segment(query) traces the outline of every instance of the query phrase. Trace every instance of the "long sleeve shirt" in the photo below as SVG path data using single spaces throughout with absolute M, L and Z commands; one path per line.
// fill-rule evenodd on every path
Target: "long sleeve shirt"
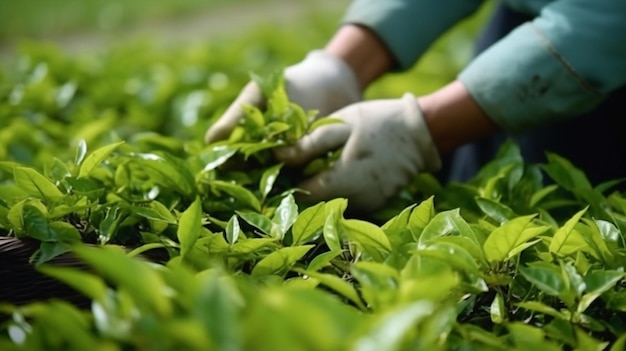
M 535 16 L 533 20 L 523 24 L 476 57 L 457 76 L 475 100 L 492 120 L 506 131 L 516 133 L 584 113 L 599 105 L 609 94 L 626 85 L 626 0 L 503 0 L 513 10 Z M 354 0 L 342 22 L 363 25 L 378 35 L 392 53 L 400 71 L 411 67 L 435 39 L 456 23 L 476 11 L 483 1 L 477 0 Z

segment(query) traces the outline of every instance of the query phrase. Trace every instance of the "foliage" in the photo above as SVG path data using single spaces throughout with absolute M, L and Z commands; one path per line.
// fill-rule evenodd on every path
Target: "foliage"
M 242 127 L 249 133 L 235 132 L 231 140 L 206 146 L 199 141 L 212 116 L 219 114 L 249 76 L 207 59 L 206 52 L 182 52 L 174 58 L 145 55 L 146 47 L 115 53 L 95 61 L 69 61 L 49 48 L 34 47 L 15 75 L 3 75 L 0 110 L 0 234 L 35 239 L 42 243 L 32 262 L 40 271 L 72 286 L 93 301 L 85 311 L 60 300 L 38 301 L 24 306 L 2 305 L 1 310 L 12 317 L 0 326 L 2 350 L 175 350 L 530 350 L 622 350 L 626 341 L 626 303 L 625 256 L 626 199 L 609 184 L 591 185 L 582 171 L 557 155 L 550 154 L 545 164 L 525 164 L 516 145 L 510 143 L 468 183 L 441 185 L 427 175 L 418 176 L 386 209 L 367 218 L 347 216 L 347 200 L 337 199 L 307 206 L 296 201 L 297 190 L 289 185 L 290 172 L 270 156 L 269 148 L 288 143 L 314 127 L 314 116 L 285 100 L 279 75 L 259 80 L 267 95 L 275 97 L 266 111 L 251 109 Z M 50 258 L 69 251 L 92 269 L 87 271 L 50 264 Z M 163 262 L 149 262 L 139 256 L 154 250 L 166 250 L 168 258 Z M 245 168 L 229 163 L 239 157 L 246 159 Z

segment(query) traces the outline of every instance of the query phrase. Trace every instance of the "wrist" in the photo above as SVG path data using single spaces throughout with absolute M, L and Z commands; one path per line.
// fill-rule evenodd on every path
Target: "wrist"
M 394 62 L 393 57 L 385 45 L 375 34 L 365 27 L 357 25 L 346 25 L 340 28 L 324 49 L 324 51 L 341 59 L 349 66 L 354 73 L 363 91 L 368 85 L 390 69 Z
M 463 84 L 459 81 L 455 81 L 432 93 L 417 99 L 423 113 L 426 124 L 435 145 L 440 154 L 445 154 L 452 151 L 466 143 L 474 141 L 491 134 L 498 128 L 471 96 Z

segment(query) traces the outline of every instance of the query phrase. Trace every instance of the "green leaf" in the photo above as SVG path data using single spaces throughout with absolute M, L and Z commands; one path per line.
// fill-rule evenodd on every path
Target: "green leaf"
M 366 308 L 358 294 L 355 288 L 350 284 L 344 280 L 334 275 L 321 273 L 312 271 L 307 271 L 296 269 L 294 270 L 300 273 L 304 274 L 310 277 L 318 280 L 320 284 L 324 285 L 338 293 L 349 300 L 361 309 L 366 311 Z
M 502 324 L 507 318 L 507 310 L 505 305 L 503 296 L 499 293 L 496 293 L 495 297 L 491 304 L 490 309 L 490 315 L 492 322 L 498 324 Z
M 221 191 L 225 192 L 251 209 L 260 212 L 261 210 L 261 206 L 259 201 L 255 195 L 247 189 L 242 186 L 219 180 L 215 180 L 210 182 L 211 186 Z
M 369 222 L 353 219 L 346 220 L 342 223 L 351 242 L 358 245 L 363 248 L 363 250 L 375 260 L 381 262 L 391 251 L 391 245 L 384 231 L 379 227 Z
M 263 215 L 259 214 L 255 212 L 243 211 L 235 211 L 237 215 L 238 215 L 245 221 L 249 224 L 260 230 L 263 234 L 269 235 L 272 231 L 274 224 L 270 219 Z
M 342 222 L 344 212 L 347 207 L 347 199 L 335 199 L 328 202 L 324 205 L 326 217 L 324 222 L 323 233 L 324 240 L 331 251 L 342 251 L 342 240 L 346 238 L 345 229 Z
M 279 205 L 276 209 L 273 217 L 271 221 L 277 225 L 278 231 L 274 236 L 281 240 L 297 219 L 298 215 L 298 207 L 295 202 L 293 195 L 289 194 L 288 196 L 284 197 L 281 201 Z
M 193 309 L 193 316 L 204 326 L 204 330 L 214 342 L 216 350 L 232 351 L 241 350 L 244 341 L 242 335 L 244 325 L 241 319 L 241 310 L 245 307 L 246 303 L 238 290 L 234 280 L 229 276 L 217 274 L 212 271 L 205 271 L 201 277 L 200 282 L 200 288 L 193 303 L 196 308 Z M 200 350 L 208 345 L 205 343 L 199 343 Z
M 558 185 L 554 184 L 546 186 L 546 187 L 539 190 L 532 195 L 530 199 L 529 206 L 529 207 L 533 208 L 534 207 L 543 199 L 548 195 L 558 189 Z
M 106 295 L 107 286 L 102 279 L 90 273 L 84 272 L 74 268 L 54 266 L 40 265 L 37 269 L 43 273 L 65 283 L 86 296 L 91 299 L 102 302 Z
M 86 155 L 87 151 L 87 145 L 85 140 L 81 139 L 77 144 L 75 156 L 74 163 L 76 166 L 80 166 L 84 159 Z
M 414 204 L 409 206 L 404 209 L 397 215 L 388 220 L 381 228 L 386 232 L 391 232 L 397 230 L 407 230 L 412 213 L 416 205 Z
M 23 216 L 24 230 L 28 236 L 44 242 L 55 242 L 72 243 L 81 241 L 81 237 L 77 229 L 69 223 L 61 222 L 53 222 L 49 223 L 46 217 L 39 208 L 30 204 L 25 204 L 23 208 Z
M 598 294 L 600 295 L 612 288 L 622 279 L 625 278 L 625 273 L 619 271 L 599 270 L 588 272 L 584 277 L 584 280 L 586 287 L 585 291 L 590 294 Z
M 120 142 L 104 146 L 92 152 L 83 162 L 80 167 L 78 177 L 84 177 L 89 176 L 94 169 L 110 154 L 118 147 L 125 142 Z
M 512 258 L 511 253 L 518 247 L 539 235 L 548 230 L 550 228 L 545 226 L 537 227 L 530 224 L 536 215 L 529 215 L 516 218 L 509 221 L 494 230 L 487 238 L 483 246 L 483 250 L 488 261 L 493 262 L 499 262 Z
M 403 341 L 408 334 L 415 329 L 417 324 L 433 314 L 435 310 L 434 304 L 429 301 L 418 301 L 406 306 L 401 306 L 381 316 L 377 322 L 373 324 L 369 331 L 364 334 L 364 336 L 357 340 L 353 350 L 360 351 L 400 350 Z
M 14 170 L 14 178 L 17 185 L 29 194 L 33 196 L 48 200 L 55 198 L 63 197 L 63 193 L 49 180 L 44 176 L 32 168 L 22 167 L 16 167 Z
M 577 350 L 599 351 L 603 351 L 609 344 L 609 342 L 601 341 L 596 339 L 588 334 L 588 332 L 579 328 L 575 328 L 575 332 L 577 343 Z
M 291 125 L 287 123 L 278 121 L 275 121 L 270 123 L 265 126 L 264 134 L 268 139 L 272 139 L 277 137 L 278 135 L 291 129 Z
M 342 254 L 342 251 L 328 251 L 323 253 L 316 256 L 309 264 L 306 271 L 317 271 L 329 265 L 330 261 Z
M 144 154 L 129 154 L 128 156 L 135 161 L 136 164 L 141 167 L 141 170 L 147 174 L 159 184 L 174 189 L 187 196 L 192 196 L 196 190 L 195 179 L 190 170 L 187 163 L 177 158 L 164 153 L 156 154 L 142 153 Z
M 125 253 L 121 250 L 110 247 L 89 247 L 80 245 L 72 248 L 72 250 L 76 255 L 102 274 L 107 279 L 111 282 L 127 291 L 137 305 L 146 307 L 149 311 L 153 311 L 160 316 L 169 316 L 172 310 L 172 306 L 166 293 L 167 289 L 160 275 L 150 265 L 145 262 L 127 257 Z
M 573 164 L 564 158 L 553 153 L 547 152 L 546 155 L 549 163 L 543 166 L 544 169 L 555 182 L 567 190 L 575 192 L 582 190 L 592 190 L 592 187 L 589 181 L 583 172 L 572 165 Z
M 420 237 L 418 239 L 418 247 L 421 248 L 426 247 L 429 242 L 439 237 L 447 235 L 459 235 L 468 238 L 477 243 L 478 241 L 474 232 L 464 219 L 461 217 L 459 209 L 455 209 L 453 210 L 445 211 L 438 214 L 429 222 L 423 230 Z
M 291 267 L 294 264 L 306 254 L 315 245 L 305 245 L 301 246 L 284 247 L 271 253 L 256 264 L 252 271 L 252 276 L 259 276 L 276 274 L 277 275 L 284 275 Z
M 558 296 L 566 290 L 567 286 L 560 273 L 560 270 L 557 270 L 552 267 L 535 265 L 537 266 L 525 267 L 520 267 L 519 271 L 526 279 L 542 291 L 551 296 Z
M 36 251 L 34 262 L 37 265 L 50 261 L 54 258 L 70 251 L 70 246 L 66 243 L 60 242 L 41 242 L 40 248 Z
M 418 240 L 423 230 L 434 217 L 435 216 L 434 201 L 434 196 L 430 196 L 427 200 L 422 201 L 412 212 L 408 224 L 409 228 L 415 240 Z
M 495 220 L 499 223 L 502 224 L 518 216 L 511 208 L 496 201 L 491 199 L 478 197 L 476 201 L 481 210 L 489 217 Z
M 381 309 L 392 304 L 394 301 L 398 292 L 400 277 L 398 271 L 382 263 L 364 261 L 360 261 L 353 264 L 350 268 L 350 272 L 355 279 L 359 282 L 361 293 L 368 306 L 374 310 Z
M 28 205 L 36 207 L 42 213 L 46 213 L 47 211 L 46 207 L 38 200 L 34 200 L 26 199 L 17 203 L 10 208 L 7 215 L 7 219 L 10 224 L 13 228 L 17 235 L 17 237 L 22 237 L 24 233 L 24 206 Z
M 571 218 L 560 228 L 557 231 L 554 235 L 550 244 L 549 249 L 551 253 L 560 254 L 564 254 L 563 249 L 567 246 L 570 235 L 575 226 L 580 220 L 587 210 L 588 206 L 582 210 L 578 212 Z
M 245 239 L 237 241 L 232 247 L 230 252 L 236 253 L 247 254 L 256 252 L 263 248 L 272 247 L 277 246 L 275 239 L 271 238 L 253 238 L 251 239 Z
M 616 340 L 609 351 L 621 351 L 626 350 L 626 334 L 623 334 Z
M 163 222 L 169 224 L 175 224 L 177 223 L 176 219 L 172 213 L 161 203 L 157 201 L 153 201 L 150 203 L 150 207 L 132 206 L 131 208 L 132 214 L 154 221 Z
M 245 115 L 244 124 L 246 131 L 251 132 L 259 131 L 263 129 L 265 125 L 265 120 L 263 114 L 260 109 L 254 106 L 247 104 L 242 104 L 241 106 L 243 109 Z
M 238 220 L 236 215 L 233 215 L 228 222 L 227 226 L 225 230 L 226 236 L 226 238 L 228 242 L 231 246 L 235 243 L 236 243 L 240 233 L 240 228 Z
M 59 182 L 63 180 L 67 177 L 71 177 L 71 173 L 67 165 L 62 161 L 55 157 L 51 163 L 45 163 L 44 174 L 49 180 Z
M 203 172 L 211 171 L 222 165 L 236 153 L 237 149 L 232 147 L 228 145 L 218 145 L 214 146 L 210 146 L 207 150 L 203 150 L 198 156 L 199 160 L 204 164 Z
M 98 236 L 99 243 L 104 244 L 110 241 L 115 235 L 121 223 L 126 217 L 126 213 L 120 210 L 119 206 L 116 205 L 112 207 L 107 206 L 105 216 L 100 223 L 99 228 L 99 238 Z
M 471 255 L 462 247 L 453 243 L 443 241 L 445 242 L 435 242 L 426 247 L 415 252 L 421 256 L 432 258 L 438 260 L 447 264 L 454 269 L 463 272 L 467 272 L 476 274 L 480 273 L 479 267 L 474 257 Z
M 345 123 L 342 119 L 334 117 L 323 117 L 325 118 L 320 118 L 310 124 L 309 128 L 307 132 L 310 133 L 314 130 L 322 126 L 333 124 L 341 123 Z
M 177 231 L 177 235 L 181 248 L 181 256 L 185 257 L 195 244 L 200 235 L 202 228 L 202 211 L 200 198 L 198 196 L 185 212 L 184 211 L 180 218 Z
M 560 319 L 567 320 L 567 316 L 552 307 L 549 306 L 537 301 L 525 301 L 516 304 L 517 306 L 525 309 L 542 313 Z
M 579 313 L 583 313 L 597 298 L 614 287 L 617 283 L 625 277 L 624 272 L 614 271 L 602 271 L 598 270 L 596 271 L 592 271 L 585 275 L 584 279 L 584 283 L 587 293 L 583 295 L 579 302 L 577 310 Z
M 316 237 L 325 224 L 326 219 L 325 202 L 320 202 L 313 206 L 306 209 L 300 213 L 293 225 L 292 230 L 293 244 L 296 245 L 306 242 Z
M 53 242 L 60 241 L 57 233 L 48 226 L 48 221 L 43 213 L 36 207 L 30 204 L 25 204 L 22 209 L 23 217 L 22 223 L 24 223 L 24 229 L 28 236 L 41 241 L 48 242 Z
M 268 168 L 263 172 L 259 186 L 259 189 L 261 193 L 263 201 L 265 199 L 272 189 L 277 178 L 283 165 L 284 164 L 280 163 L 276 165 Z

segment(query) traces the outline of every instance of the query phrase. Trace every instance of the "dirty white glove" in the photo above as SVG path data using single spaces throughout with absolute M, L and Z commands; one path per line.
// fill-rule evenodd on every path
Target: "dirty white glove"
M 319 110 L 318 116 L 323 117 L 331 112 L 355 102 L 361 100 L 362 90 L 351 68 L 342 60 L 321 50 L 317 50 L 309 53 L 304 60 L 285 69 L 284 74 L 286 91 L 289 99 L 306 110 Z M 242 105 L 247 104 L 262 108 L 266 100 L 255 82 L 250 82 L 244 88 L 236 99 L 214 125 L 209 128 L 204 138 L 208 143 L 228 138 L 234 127 L 241 121 L 244 116 Z
M 356 103 L 346 107 L 331 115 L 346 122 L 323 125 L 304 137 L 294 146 L 278 149 L 276 153 L 279 159 L 290 165 L 302 165 L 333 150 L 343 147 L 340 157 L 331 168 L 316 175 L 298 185 L 311 193 L 305 200 L 318 201 L 341 197 L 347 198 L 349 207 L 357 211 L 366 212 L 378 209 L 410 182 L 412 178 L 420 172 L 436 172 L 441 166 L 440 156 L 433 142 L 416 99 L 412 94 L 407 93 L 400 99 L 375 100 Z

